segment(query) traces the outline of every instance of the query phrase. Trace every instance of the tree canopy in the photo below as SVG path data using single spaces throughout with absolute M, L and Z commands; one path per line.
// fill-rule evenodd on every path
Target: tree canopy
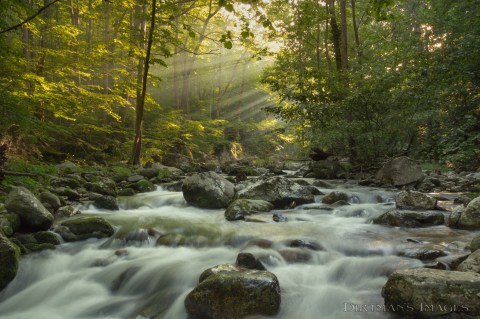
M 18 0 L 0 3 L 0 89 L 2 97 L 0 101 L 2 140 L 19 155 L 54 160 L 130 160 L 134 163 L 184 149 L 188 156 L 207 156 L 242 145 L 248 155 L 271 156 L 267 150 L 280 150 L 293 143 L 298 143 L 301 154 L 312 148 L 320 148 L 348 159 L 363 168 L 388 157 L 405 154 L 431 161 L 438 161 L 458 169 L 474 169 L 480 165 L 480 110 L 479 103 L 480 1 L 386 0 L 283 0 L 259 1 L 168 0 L 159 2 L 148 0 L 82 0 L 62 1 Z M 275 116 L 277 121 L 270 119 L 264 110 Z

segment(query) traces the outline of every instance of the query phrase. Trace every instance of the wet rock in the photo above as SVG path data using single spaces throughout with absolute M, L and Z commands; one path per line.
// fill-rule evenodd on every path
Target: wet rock
M 452 211 L 448 217 L 447 222 L 446 221 L 447 226 L 454 228 L 457 228 L 458 226 L 461 215 L 465 210 L 465 206 L 464 208 L 462 204 L 461 206 L 457 206 L 452 209 Z
M 298 239 L 296 239 L 288 242 L 287 241 L 287 246 L 296 248 L 296 247 L 300 248 L 304 248 L 309 249 L 315 251 L 321 251 L 325 250 L 323 246 L 320 244 L 314 241 Z
M 65 205 L 67 206 L 60 207 L 54 214 L 56 218 L 67 218 L 81 213 L 79 209 L 75 207 L 70 205 Z
M 184 303 L 187 311 L 190 315 L 199 318 L 224 319 L 240 319 L 252 315 L 262 315 L 269 316 L 277 314 L 280 306 L 281 299 L 279 282 L 275 275 L 267 271 L 255 270 L 242 270 L 233 265 L 220 265 L 218 270 L 211 271 L 206 275 L 202 274 L 199 284 L 187 296 Z
M 236 262 L 236 266 L 242 268 L 254 270 L 267 270 L 265 267 L 253 254 L 249 253 L 239 253 L 237 256 Z
M 244 220 L 246 216 L 248 216 L 262 212 L 267 212 L 271 211 L 274 207 L 272 203 L 262 200 L 238 199 L 236 199 L 229 205 L 225 212 L 225 218 L 230 221 L 239 220 Z
M 414 228 L 419 227 L 427 227 L 437 225 L 444 225 L 444 213 L 437 211 L 420 211 L 398 210 L 391 210 L 387 212 L 374 219 L 373 222 L 375 224 L 387 225 L 397 227 L 410 227 Z
M 141 168 L 136 170 L 135 173 L 148 179 L 154 178 L 158 176 L 159 174 L 159 169 L 153 167 L 151 168 Z
M 272 216 L 272 220 L 275 222 L 287 222 L 288 220 L 288 218 L 279 213 L 274 213 Z
M 309 188 L 305 186 L 302 186 L 288 179 L 280 177 L 271 177 L 264 179 L 258 179 L 254 181 L 246 183 L 245 187 L 237 192 L 237 198 L 260 200 L 264 200 L 273 204 L 275 208 L 280 209 L 298 205 L 314 202 L 314 196 Z
M 28 234 L 16 234 L 15 237 L 26 249 L 28 251 L 32 252 L 36 252 L 48 249 L 55 249 L 57 245 L 61 244 L 58 238 L 53 232 L 44 231 Z
M 480 275 L 480 250 L 477 250 L 468 256 L 468 258 L 461 263 L 457 268 L 458 271 L 462 271 L 479 273 Z
M 135 190 L 131 188 L 124 188 L 120 190 L 119 189 L 118 195 L 121 196 L 132 196 L 136 194 Z
M 461 204 L 465 206 L 467 206 L 470 202 L 472 199 L 469 197 L 464 195 L 460 195 L 454 199 L 453 203 L 456 204 Z
M 322 203 L 328 204 L 332 204 L 339 201 L 343 200 L 344 201 L 348 201 L 349 198 L 347 194 L 343 192 L 339 192 L 335 191 L 330 193 L 324 197 L 322 199 Z
M 40 197 L 40 201 L 43 203 L 46 208 L 50 208 L 49 212 L 53 213 L 62 206 L 60 199 L 58 196 L 52 193 L 47 191 L 48 192 L 42 192 L 39 197 Z
M 464 212 L 463 213 L 462 212 L 458 221 L 458 226 L 459 228 L 470 229 L 480 229 L 480 197 L 477 197 L 471 201 L 467 206 Z
M 312 257 L 311 253 L 309 251 L 297 248 L 286 248 L 278 251 L 279 253 L 285 260 L 286 261 L 290 263 L 301 263 L 308 262 Z
M 424 261 L 431 261 L 439 257 L 446 256 L 443 247 L 431 246 L 425 246 L 421 247 L 412 247 L 406 248 L 399 252 L 398 251 L 398 256 L 410 258 L 417 259 Z
M 117 199 L 115 197 L 107 195 L 103 195 L 101 196 L 96 198 L 94 201 L 93 205 L 98 208 L 100 209 L 115 210 L 119 210 Z
M 202 208 L 226 208 L 234 195 L 234 185 L 223 177 L 214 172 L 205 172 L 201 173 L 198 173 L 188 177 L 185 179 L 182 188 L 183 194 L 185 199 L 190 205 Z
M 146 229 L 137 229 L 139 230 L 135 230 L 128 233 L 122 237 L 122 241 L 127 244 L 136 243 L 140 243 L 147 242 L 149 239 L 149 231 Z
M 129 187 L 140 193 L 151 192 L 156 190 L 156 186 L 151 182 L 147 180 L 141 180 L 139 181 L 129 185 Z
M 474 252 L 480 249 L 480 235 L 479 235 L 475 237 L 471 240 L 470 249 L 473 253 Z
M 65 241 L 77 241 L 86 239 L 91 238 L 106 238 L 111 236 L 114 234 L 114 230 L 112 226 L 104 219 L 100 217 L 82 217 L 78 218 L 72 219 L 63 222 L 59 225 L 64 227 L 59 227 L 55 228 L 55 232 L 59 233 Z
M 395 195 L 396 207 L 399 209 L 424 210 L 434 210 L 436 207 L 437 200 L 431 196 L 426 194 L 415 191 L 402 191 Z
M 410 269 L 397 271 L 390 275 L 389 278 L 382 291 L 386 308 L 395 310 L 398 315 L 407 316 L 413 318 L 428 318 L 439 317 L 443 315 L 457 315 L 459 319 L 461 315 L 467 315 L 476 318 L 480 315 L 480 306 L 477 295 L 480 291 L 480 274 L 464 272 L 439 270 L 420 268 L 422 269 Z
M 377 173 L 375 177 L 376 179 L 385 184 L 390 184 L 396 186 L 402 186 L 421 181 L 425 177 L 420 166 L 418 163 L 406 157 L 399 157 L 391 160 L 384 164 L 384 165 Z
M 34 231 L 47 230 L 52 226 L 53 220 L 53 216 L 32 193 L 25 188 L 21 187 L 18 187 L 11 191 L 5 204 L 6 211 L 17 214 L 20 218 L 22 227 L 26 229 Z
M 183 180 L 182 180 L 174 182 L 166 183 L 165 183 L 161 185 L 162 188 L 168 190 L 168 191 L 177 192 L 182 192 Z
M 4 235 L 0 230 L 0 232 L 0 287 L 0 291 L 4 289 L 15 277 L 17 273 L 19 265 L 20 255 L 20 249 L 7 238 Z
M 268 249 L 272 247 L 273 246 L 273 242 L 267 239 L 260 238 L 258 239 L 254 239 L 248 242 L 248 245 L 251 246 L 256 246 L 261 248 Z
M 170 233 L 171 234 L 166 234 L 162 235 L 158 238 L 156 242 L 156 246 L 178 247 L 187 245 L 187 239 L 185 235 L 180 234 Z
M 435 261 L 441 263 L 445 265 L 447 270 L 457 270 L 458 266 L 466 259 L 468 258 L 469 254 L 452 254 L 454 255 L 449 255 L 437 258 Z

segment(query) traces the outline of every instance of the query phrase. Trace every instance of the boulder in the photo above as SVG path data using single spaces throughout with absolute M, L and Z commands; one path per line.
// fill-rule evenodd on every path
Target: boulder
M 60 164 L 57 164 L 56 166 L 59 172 L 63 174 L 68 174 L 77 173 L 78 171 L 77 165 L 71 162 L 67 161 Z
M 480 235 L 479 235 L 475 237 L 471 240 L 470 249 L 473 253 L 474 252 L 480 249 Z
M 104 195 L 113 196 L 113 197 L 117 196 L 117 192 L 116 183 L 111 179 L 107 178 L 103 178 L 100 180 L 95 182 L 91 182 L 87 183 L 86 184 L 85 186 L 88 191 L 98 193 Z
M 54 219 L 53 215 L 49 212 L 33 194 L 25 188 L 21 187 L 18 187 L 10 192 L 6 201 L 5 206 L 8 212 L 17 214 L 20 218 L 22 227 L 26 229 L 34 231 L 47 230 L 51 227 Z
M 346 178 L 348 174 L 348 164 L 344 164 L 340 162 L 338 158 L 332 156 L 324 160 L 318 161 L 313 161 L 309 163 L 309 168 L 303 177 L 322 179 L 339 179 Z
M 156 186 L 151 182 L 147 180 L 141 180 L 129 185 L 129 187 L 140 193 L 151 192 L 156 190 Z
M 54 212 L 62 206 L 60 199 L 57 195 L 47 191 L 46 192 L 42 192 L 40 195 L 40 200 L 48 210 L 49 207 L 50 209 L 49 211 L 53 213 Z
M 78 200 L 82 197 L 80 193 L 78 191 L 71 189 L 67 187 L 58 187 L 53 190 L 53 192 L 56 194 L 61 196 L 65 196 L 68 199 L 74 201 Z
M 67 206 L 60 207 L 55 213 L 55 217 L 57 218 L 61 218 L 70 217 L 81 213 L 78 208 L 75 207 L 70 205 L 65 205 Z
M 385 302 L 385 308 L 399 315 L 407 316 L 410 318 L 427 318 L 438 317 L 444 315 L 456 316 L 466 319 L 467 315 L 476 318 L 480 315 L 480 304 L 478 301 L 478 295 L 480 292 L 480 274 L 464 272 L 421 268 L 419 269 L 411 269 L 396 271 L 390 275 L 387 282 L 383 288 L 382 292 Z
M 7 237 L 11 237 L 16 231 L 18 231 L 21 225 L 20 217 L 17 214 L 13 213 L 1 212 L 0 215 L 0 232 L 4 231 L 3 232 Z
M 168 153 L 170 154 L 165 154 L 162 159 L 162 164 L 169 167 L 174 167 L 179 169 L 183 171 L 184 172 L 194 172 L 198 169 L 198 165 L 194 163 L 192 159 L 189 157 L 181 154 L 175 153 Z
M 269 202 L 261 200 L 237 199 L 231 203 L 228 207 L 225 212 L 225 218 L 230 221 L 239 220 L 244 220 L 246 215 L 247 216 L 261 212 L 268 212 L 273 209 L 273 205 Z
M 200 282 L 187 296 L 184 303 L 188 313 L 194 317 L 199 318 L 224 319 L 239 319 L 253 315 L 259 315 L 270 316 L 278 313 L 281 301 L 280 286 L 277 277 L 273 274 L 267 271 L 246 269 L 232 265 L 227 264 L 213 267 L 217 269 L 206 270 L 207 274 L 202 274 Z
M 94 206 L 100 209 L 115 210 L 119 210 L 117 199 L 115 197 L 107 195 L 103 195 L 98 197 L 94 200 Z
M 349 198 L 347 194 L 342 192 L 338 192 L 336 191 L 330 193 L 324 197 L 322 199 L 322 203 L 328 204 L 332 204 L 342 200 L 343 201 L 348 201 Z
M 396 186 L 401 186 L 421 181 L 425 177 L 420 166 L 418 163 L 412 160 L 407 157 L 399 157 L 390 160 L 378 171 L 375 177 L 376 179 L 385 184 L 390 184 Z
M 399 209 L 403 209 L 424 210 L 432 210 L 436 208 L 437 200 L 433 197 L 423 193 L 415 191 L 401 191 L 395 195 L 396 207 Z
M 15 277 L 17 273 L 19 265 L 20 255 L 20 249 L 8 239 L 4 235 L 0 230 L 0 232 L 0 287 L 0 291 L 4 289 Z
M 480 275 L 480 250 L 476 250 L 476 251 L 469 255 L 467 259 L 462 262 L 457 268 L 458 271 L 462 271 L 479 273 Z
M 188 204 L 202 208 L 226 208 L 234 195 L 234 185 L 223 177 L 214 172 L 209 172 L 197 173 L 190 176 L 185 179 L 182 186 L 183 195 Z
M 136 170 L 135 173 L 149 179 L 156 177 L 159 175 L 159 169 L 155 168 L 151 167 L 153 168 L 141 168 Z
M 157 163 L 153 163 L 155 164 L 152 164 L 151 168 L 157 169 L 159 170 L 159 174 L 158 176 L 162 178 L 167 178 L 165 177 L 173 178 L 175 179 L 185 175 L 184 171 L 178 168 L 174 167 L 167 166 Z
M 277 177 L 270 177 L 265 179 L 258 179 L 252 182 L 247 182 L 243 189 L 238 190 L 236 197 L 245 199 L 262 200 L 267 201 L 273 204 L 275 208 L 279 209 L 291 207 L 298 205 L 310 203 L 314 203 L 314 196 L 308 187 L 299 185 L 295 182 L 285 178 Z
M 86 239 L 91 238 L 104 238 L 112 236 L 114 234 L 114 230 L 112 226 L 104 219 L 100 217 L 82 217 L 78 218 L 72 219 L 63 222 L 59 225 L 62 227 L 58 227 L 54 230 L 58 233 L 63 237 L 65 241 L 77 241 Z
M 53 232 L 43 231 L 27 234 L 16 234 L 15 238 L 26 248 L 27 252 L 34 252 L 41 251 L 47 249 L 55 249 L 55 246 L 60 244 L 58 237 Z
M 480 229 L 480 196 L 472 200 L 467 206 L 464 212 L 463 213 L 462 212 L 458 221 L 458 227 L 460 228 L 471 229 Z
M 398 210 L 391 210 L 383 214 L 373 220 L 373 223 L 376 224 L 386 225 L 398 227 L 425 227 L 444 224 L 444 214 L 439 211 L 420 211 Z
M 137 182 L 145 179 L 145 177 L 141 175 L 135 174 L 136 175 L 132 175 L 127 178 L 127 182 L 131 183 L 135 183 Z

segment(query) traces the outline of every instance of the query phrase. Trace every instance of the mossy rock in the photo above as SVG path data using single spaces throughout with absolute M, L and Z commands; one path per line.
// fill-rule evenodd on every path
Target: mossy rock
M 97 198 L 96 198 L 94 202 L 94 206 L 100 209 L 115 210 L 119 210 L 118 203 L 117 199 L 115 197 L 108 195 L 103 195 Z
M 81 218 L 70 219 L 60 224 L 65 227 L 59 231 L 57 227 L 56 231 L 67 241 L 77 241 L 86 239 L 91 238 L 104 238 L 112 236 L 114 233 L 114 228 L 104 219 L 100 217 L 79 217 Z
M 262 315 L 269 316 L 277 314 L 279 310 L 281 301 L 280 286 L 277 278 L 274 274 L 267 271 L 253 270 L 238 271 L 229 267 L 223 271 L 219 271 L 203 277 L 201 282 L 187 296 L 185 300 L 185 306 L 188 313 L 195 317 L 202 318 L 225 319 L 240 319 L 252 315 Z
M 267 212 L 271 211 L 275 206 L 269 202 L 261 200 L 237 199 L 231 203 L 228 207 L 225 212 L 225 218 L 230 221 L 239 220 L 244 220 L 246 215 L 247 216 L 261 212 Z
M 126 188 L 119 190 L 118 195 L 121 196 L 132 196 L 136 194 L 135 190 L 131 188 Z
M 0 287 L 0 291 L 4 289 L 15 277 L 17 273 L 19 265 L 20 255 L 20 249 L 14 244 L 4 236 L 4 234 L 0 231 Z
M 55 249 L 57 245 L 61 244 L 58 238 L 54 233 L 46 231 L 41 231 L 41 232 L 26 234 L 16 234 L 15 237 L 26 249 L 28 253 L 28 251 L 32 252 L 36 252 L 41 251 L 47 249 Z
M 130 184 L 129 187 L 140 193 L 151 192 L 156 190 L 156 186 L 151 182 L 147 180 L 140 180 L 140 181 Z

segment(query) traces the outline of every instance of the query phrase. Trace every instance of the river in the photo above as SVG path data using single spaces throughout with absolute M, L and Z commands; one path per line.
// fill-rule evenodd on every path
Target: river
M 280 212 L 289 221 L 276 223 L 272 221 L 272 212 L 256 216 L 262 222 L 227 222 L 224 217 L 224 210 L 207 210 L 187 206 L 181 193 L 162 190 L 120 198 L 121 211 L 111 212 L 98 210 L 91 206 L 82 208 L 83 214 L 102 216 L 116 227 L 117 233 L 113 238 L 101 240 L 94 239 L 73 243 L 63 243 L 54 250 L 27 255 L 22 258 L 17 278 L 0 294 L 0 317 L 4 319 L 64 319 L 123 318 L 142 319 L 151 316 L 168 319 L 183 319 L 188 317 L 183 304 L 186 295 L 194 288 L 202 271 L 217 264 L 234 262 L 239 252 L 251 252 L 260 258 L 267 268 L 278 277 L 282 292 L 281 311 L 273 318 L 292 319 L 319 319 L 395 318 L 382 309 L 381 289 L 392 270 L 421 266 L 420 260 L 396 256 L 400 246 L 408 245 L 407 238 L 447 246 L 449 242 L 468 237 L 468 233 L 439 226 L 422 229 L 404 229 L 372 225 L 370 220 L 393 207 L 393 193 L 385 190 L 357 186 L 353 183 L 336 183 L 336 190 L 347 192 L 351 196 L 350 205 L 327 209 L 320 204 L 321 196 L 317 196 L 315 203 Z M 285 247 L 288 241 L 300 239 L 323 246 L 324 250 L 294 249 Z M 172 246 L 156 246 L 157 237 L 162 234 L 177 234 Z M 279 252 L 300 251 L 301 262 L 287 262 Z M 271 248 L 261 248 L 259 243 L 271 241 Z M 332 190 L 319 188 L 326 194 Z

